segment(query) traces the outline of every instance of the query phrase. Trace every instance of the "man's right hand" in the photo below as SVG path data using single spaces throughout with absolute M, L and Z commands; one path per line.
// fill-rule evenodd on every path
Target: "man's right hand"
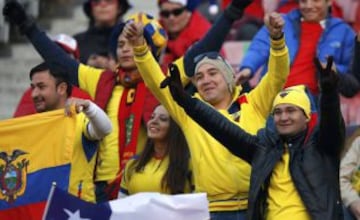
M 18 26 L 21 33 L 24 34 L 34 26 L 35 24 L 34 20 L 27 16 L 25 11 L 23 7 L 20 3 L 15 0 L 8 0 L 5 5 L 3 9 L 3 14 L 10 22 L 15 24 Z
M 281 14 L 280 14 L 276 12 L 272 12 L 272 13 L 265 15 L 264 22 L 269 32 L 272 39 L 279 39 L 282 37 L 283 33 L 283 28 L 285 24 L 285 22 Z
M 139 13 L 139 22 L 133 22 L 135 21 L 127 22 L 124 28 L 122 33 L 128 40 L 131 45 L 135 47 L 138 46 L 140 46 L 146 43 L 144 36 L 144 28 L 143 23 L 141 19 L 141 13 Z
M 18 2 L 14 0 L 9 0 L 11 1 L 7 1 L 3 9 L 3 15 L 11 22 L 19 26 L 20 26 L 25 23 L 28 18 L 24 9 L 22 5 Z

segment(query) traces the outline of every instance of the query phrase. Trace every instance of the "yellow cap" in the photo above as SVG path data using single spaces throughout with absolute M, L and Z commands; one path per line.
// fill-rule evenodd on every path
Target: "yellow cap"
M 311 112 L 311 104 L 308 96 L 305 91 L 306 86 L 302 85 L 298 85 L 298 86 L 289 87 L 281 91 L 275 98 L 273 104 L 273 109 L 272 107 L 273 111 L 275 107 L 280 104 L 291 104 L 303 109 L 307 118 L 310 118 Z

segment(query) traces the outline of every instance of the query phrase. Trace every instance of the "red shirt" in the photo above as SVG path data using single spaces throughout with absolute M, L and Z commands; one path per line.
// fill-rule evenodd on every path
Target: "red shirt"
M 323 29 L 319 23 L 301 22 L 301 30 L 299 50 L 291 67 L 289 76 L 284 88 L 296 85 L 303 84 L 307 85 L 310 90 L 313 94 L 318 94 L 317 74 L 316 68 L 313 61 L 316 55 L 317 45 L 320 37 L 323 31 Z

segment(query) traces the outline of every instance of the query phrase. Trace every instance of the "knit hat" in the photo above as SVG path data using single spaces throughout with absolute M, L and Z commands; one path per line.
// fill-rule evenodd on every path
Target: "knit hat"
M 304 112 L 307 118 L 311 118 L 311 103 L 308 95 L 306 94 L 305 89 L 306 87 L 303 85 L 297 85 L 299 86 L 295 86 L 289 87 L 281 91 L 275 98 L 273 104 L 273 111 L 277 105 L 282 104 L 291 104 L 296 106 L 302 109 Z
M 234 71 L 232 67 L 219 53 L 215 52 L 209 52 L 201 54 L 194 58 L 195 66 L 195 73 L 197 73 L 200 67 L 204 64 L 208 64 L 212 65 L 220 71 L 223 75 L 226 82 L 228 86 L 228 88 L 231 94 L 233 93 L 235 86 L 235 84 Z
M 110 50 L 112 54 L 115 59 L 117 57 L 116 53 L 117 45 L 118 38 L 122 32 L 124 27 L 127 22 L 133 21 L 137 22 L 141 20 L 144 26 L 144 36 L 148 45 L 151 47 L 151 50 L 155 58 L 158 59 L 164 50 L 166 46 L 167 42 L 167 36 L 166 32 L 156 19 L 150 15 L 143 13 L 136 13 L 128 17 L 126 21 L 115 26 L 110 37 Z

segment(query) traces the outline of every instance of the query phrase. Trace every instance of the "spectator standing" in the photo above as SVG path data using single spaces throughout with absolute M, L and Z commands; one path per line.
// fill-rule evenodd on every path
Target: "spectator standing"
M 245 219 L 247 206 L 250 167 L 244 162 L 230 154 L 221 144 L 217 142 L 192 120 L 188 118 L 184 111 L 175 103 L 167 89 L 160 89 L 159 85 L 165 78 L 160 67 L 150 52 L 143 37 L 142 23 L 130 23 L 125 27 L 124 34 L 133 46 L 136 64 L 146 84 L 181 128 L 188 142 L 192 161 L 195 187 L 195 192 L 206 192 L 208 197 L 211 219 Z M 194 84 L 198 91 L 197 97 L 225 115 L 239 126 L 244 127 L 248 132 L 254 133 L 265 125 L 265 120 L 270 112 L 272 100 L 281 89 L 285 82 L 288 72 L 288 55 L 282 32 L 283 22 L 282 17 L 278 14 L 273 14 L 267 23 L 271 33 L 272 40 L 269 76 L 261 82 L 257 88 L 249 94 L 239 96 L 241 89 L 235 86 L 233 68 L 216 52 L 203 53 L 195 57 L 195 70 L 191 73 L 186 70 L 187 74 L 193 74 Z M 233 1 L 230 6 L 214 25 L 204 39 L 194 46 L 186 55 L 184 59 L 178 59 L 175 63 L 183 73 L 186 66 L 183 62 L 191 50 L 201 46 L 209 36 L 213 38 L 212 31 L 218 32 L 219 24 L 228 18 L 230 12 L 235 6 L 242 10 L 236 13 L 242 14 L 243 10 L 251 1 Z M 229 31 L 231 21 L 227 26 Z M 228 31 L 220 33 L 226 35 Z M 216 37 L 214 40 L 220 41 Z
M 86 201 L 95 202 L 95 188 L 93 179 L 95 170 L 96 156 L 98 149 L 98 142 L 93 142 L 100 140 L 110 133 L 112 129 L 110 120 L 105 113 L 97 106 L 89 100 L 77 99 L 69 99 L 71 92 L 71 86 L 65 74 L 61 72 L 63 70 L 56 68 L 50 68 L 46 63 L 42 63 L 33 68 L 30 72 L 31 86 L 31 94 L 35 108 L 38 113 L 64 108 L 67 115 L 73 114 L 70 107 L 75 105 L 77 123 L 75 133 L 75 141 L 72 156 L 69 186 L 68 192 Z
M 86 0 L 83 4 L 83 9 L 89 20 L 88 30 L 75 34 L 74 37 L 78 42 L 80 53 L 80 62 L 86 64 L 99 68 L 108 69 L 106 68 L 113 69 L 113 65 L 109 56 L 109 50 L 108 46 L 110 41 L 110 36 L 115 25 L 122 21 L 122 16 L 127 12 L 130 7 L 130 5 L 127 0 Z
M 63 49 L 73 58 L 78 60 L 79 58 L 79 51 L 76 40 L 70 36 L 69 36 L 65 34 L 59 34 L 53 37 L 53 41 L 55 42 Z M 36 108 L 35 110 L 34 104 L 31 97 L 31 87 L 24 92 L 24 93 L 20 100 L 16 109 L 14 113 L 14 117 L 18 117 L 36 113 Z M 72 86 L 72 89 L 71 96 L 74 97 L 85 99 L 90 99 L 90 97 L 87 93 L 75 86 Z
M 138 155 L 128 161 L 122 178 L 120 194 L 118 195 L 121 197 L 141 192 L 157 192 L 169 194 L 191 193 L 191 173 L 189 165 L 190 156 L 186 140 L 180 128 L 172 119 L 163 105 L 158 105 L 154 110 L 150 119 L 147 124 L 147 141 L 143 151 Z
M 354 45 L 354 40 L 355 35 L 351 27 L 341 20 L 337 18 L 332 17 L 329 11 L 331 0 L 301 0 L 299 3 L 299 9 L 295 9 L 284 16 L 285 22 L 284 32 L 287 44 L 288 44 L 291 64 L 290 73 L 287 81 L 284 87 L 288 87 L 300 84 L 305 84 L 314 95 L 318 95 L 319 90 L 318 85 L 318 74 L 312 60 L 317 56 L 322 62 L 329 56 L 333 56 L 337 71 L 340 77 L 340 93 L 348 97 L 355 95 L 347 90 L 352 84 L 354 80 L 354 76 L 348 73 L 351 61 L 351 56 Z M 268 63 L 269 54 L 268 47 L 269 47 L 268 32 L 264 26 L 255 36 L 247 52 L 244 57 L 240 66 L 240 71 L 237 75 L 237 82 L 241 83 L 256 73 L 260 67 Z M 265 67 L 260 75 L 264 76 L 268 68 Z
M 354 220 L 360 218 L 360 176 L 360 137 L 357 137 L 351 144 L 349 149 L 341 161 L 340 170 L 340 183 L 342 200 L 346 208 L 344 212 L 345 220 Z
M 196 9 L 196 5 L 190 4 L 192 0 L 158 0 L 159 12 L 160 17 L 160 21 L 162 25 L 166 31 L 169 37 L 165 52 L 160 63 L 164 66 L 165 70 L 169 64 L 184 55 L 190 46 L 201 39 L 209 29 L 211 25 Z
M 250 182 L 248 220 L 273 219 L 285 220 L 289 219 L 308 220 L 319 220 L 326 219 L 339 220 L 343 219 L 342 207 L 340 194 L 339 173 L 340 155 L 343 148 L 345 137 L 345 127 L 341 116 L 339 95 L 337 90 L 338 76 L 332 65 L 332 57 L 330 57 L 325 68 L 316 59 L 316 67 L 320 74 L 320 115 L 318 123 L 316 113 L 314 113 L 315 105 L 311 100 L 311 95 L 305 91 L 306 86 L 300 85 L 286 88 L 277 95 L 273 103 L 272 117 L 266 127 L 260 130 L 257 135 L 252 135 L 241 128 L 212 108 L 195 98 L 191 98 L 182 88 L 177 68 L 173 66 L 170 77 L 164 82 L 169 85 L 172 96 L 179 105 L 183 107 L 187 114 L 234 154 L 251 164 L 252 169 Z

